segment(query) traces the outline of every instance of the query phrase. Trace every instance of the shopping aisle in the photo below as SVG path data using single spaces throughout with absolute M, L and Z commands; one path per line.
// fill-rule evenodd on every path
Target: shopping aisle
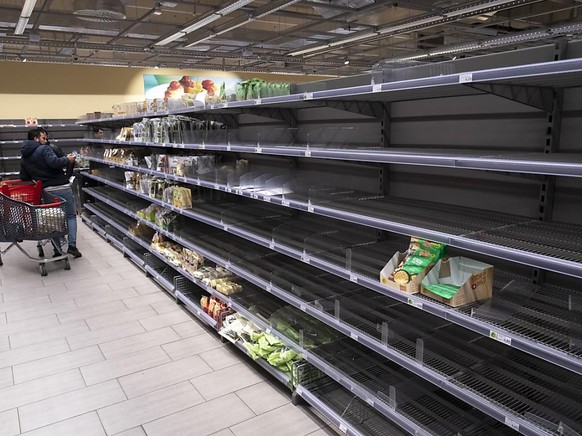
M 289 392 L 229 345 L 221 343 L 216 334 L 194 320 L 115 249 L 84 225 L 79 223 L 79 248 L 83 254 L 83 258 L 71 260 L 72 270 L 65 272 L 59 264 L 48 264 L 49 276 L 41 277 L 36 266 L 15 249 L 3 256 L 4 264 L 0 269 L 0 436 L 23 434 L 32 435 L 118 435 L 130 436 L 187 435 L 253 436 L 266 435 L 320 436 L 335 434 L 305 408 L 292 406 Z M 33 243 L 26 243 L 31 253 L 37 252 Z

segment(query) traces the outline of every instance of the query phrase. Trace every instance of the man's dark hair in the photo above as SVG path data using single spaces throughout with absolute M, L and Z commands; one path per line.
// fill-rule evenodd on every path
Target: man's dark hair
M 45 130 L 41 128 L 33 128 L 28 131 L 27 139 L 29 140 L 33 140 L 40 137 L 41 132 Z

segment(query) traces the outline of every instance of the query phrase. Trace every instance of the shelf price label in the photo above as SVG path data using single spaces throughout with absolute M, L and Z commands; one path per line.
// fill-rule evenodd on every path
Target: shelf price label
M 269 247 L 272 251 L 275 247 L 275 241 L 273 240 L 272 239 L 269 243 Z
M 256 105 L 260 105 L 262 102 L 261 98 L 258 98 L 254 100 L 254 104 Z
M 219 190 L 219 185 L 220 184 L 216 183 L 215 182 L 214 187 L 215 190 Z
M 406 303 L 417 308 L 422 309 L 423 307 L 423 303 L 417 300 L 412 298 L 408 298 Z
M 312 204 L 308 203 L 307 209 L 309 213 L 314 213 L 314 208 Z
M 282 206 L 286 207 L 290 207 L 290 202 L 285 200 L 282 200 L 281 205 L 282 203 Z
M 520 424 L 509 417 L 506 416 L 504 421 L 506 425 L 516 431 L 519 431 L 520 426 L 518 425 Z
M 310 262 L 310 258 L 308 254 L 304 250 L 301 255 L 301 260 L 304 262 L 309 264 Z
M 367 398 L 366 401 L 371 407 L 374 407 L 374 402 L 371 398 Z
M 347 432 L 347 425 L 345 423 L 341 422 L 340 422 L 339 426 L 339 430 L 343 433 L 346 434 Z
M 472 82 L 473 78 L 473 77 L 472 73 L 461 73 L 459 76 L 459 83 L 468 83 Z
M 381 92 L 382 90 L 382 85 L 380 84 L 374 84 L 372 87 L 372 92 L 376 93 L 377 92 Z
M 270 203 L 271 202 L 271 198 L 267 195 L 263 195 L 263 200 Z
M 503 343 L 507 345 L 511 345 L 512 341 L 511 337 L 508 336 L 499 332 L 491 330 L 489 333 L 490 338 Z
M 227 151 L 231 151 L 232 148 L 230 144 L 228 144 L 226 148 Z
M 305 157 L 311 157 L 312 153 L 311 155 L 311 150 L 308 148 L 306 148 L 305 153 Z
M 261 154 L 262 152 L 262 148 L 259 146 L 258 145 L 255 149 L 255 151 L 257 154 Z
M 200 144 L 199 147 L 199 149 L 203 150 L 206 149 L 206 145 L 204 144 Z
M 305 313 L 306 309 L 306 305 L 302 303 L 300 305 L 300 310 L 304 311 Z
M 359 338 L 357 334 L 352 332 L 350 335 L 350 336 L 352 339 L 357 341 Z
M 349 278 L 351 282 L 357 283 L 358 281 L 358 277 L 354 273 L 350 273 Z
M 305 100 L 309 100 L 313 99 L 313 93 L 311 92 L 306 92 L 305 94 L 304 92 L 303 99 Z
M 303 394 L 304 390 L 302 386 L 298 386 L 297 385 L 296 390 L 297 395 L 301 396 Z

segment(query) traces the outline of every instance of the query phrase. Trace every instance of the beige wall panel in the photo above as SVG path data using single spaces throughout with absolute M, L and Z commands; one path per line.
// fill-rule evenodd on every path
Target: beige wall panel
M 113 104 L 140 100 L 144 99 L 143 82 L 143 74 L 208 76 L 213 77 L 235 77 L 248 78 L 258 76 L 253 74 L 228 73 L 217 71 L 210 71 L 126 68 L 10 62 L 0 60 L 0 119 L 15 119 L 29 117 L 57 119 L 76 118 L 85 113 L 97 111 L 110 112 Z M 313 81 L 321 79 L 313 76 L 279 75 L 263 74 L 259 76 L 267 80 L 296 83 Z

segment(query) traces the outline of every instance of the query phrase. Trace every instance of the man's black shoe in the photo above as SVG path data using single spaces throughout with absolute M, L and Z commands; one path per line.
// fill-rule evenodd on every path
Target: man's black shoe
M 78 258 L 82 256 L 82 255 L 79 251 L 76 246 L 69 246 L 67 252 L 67 254 L 69 254 L 73 256 L 74 258 Z

